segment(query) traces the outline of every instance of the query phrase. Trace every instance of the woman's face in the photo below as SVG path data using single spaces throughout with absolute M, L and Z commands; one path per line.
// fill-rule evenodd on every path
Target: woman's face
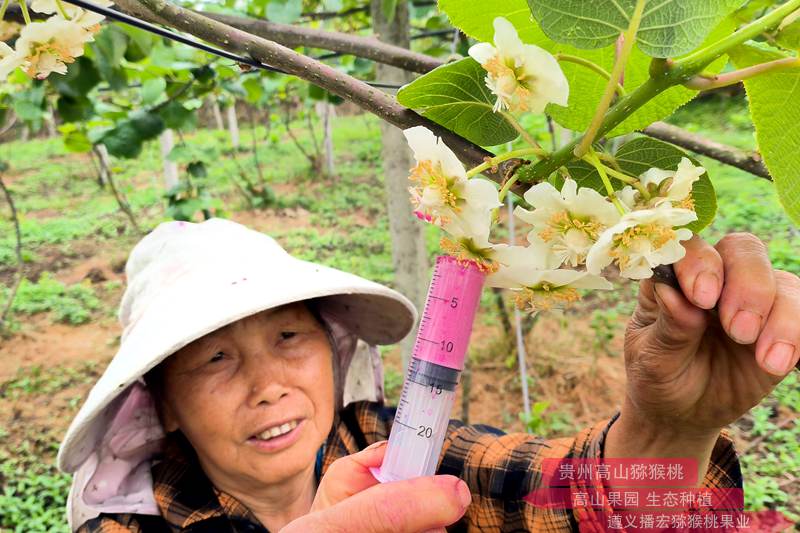
M 217 486 L 245 488 L 249 485 L 278 484 L 313 467 L 317 450 L 327 437 L 334 419 L 332 351 L 325 331 L 302 302 L 269 310 L 240 320 L 191 343 L 166 360 L 164 369 L 163 414 L 167 431 L 181 430 L 193 446 L 205 471 Z

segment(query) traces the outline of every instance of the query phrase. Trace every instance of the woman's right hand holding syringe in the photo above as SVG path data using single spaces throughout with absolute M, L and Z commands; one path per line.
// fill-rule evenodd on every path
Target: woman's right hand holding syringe
M 381 441 L 355 454 L 341 458 L 331 464 L 321 481 L 310 513 L 292 522 L 283 529 L 282 533 L 358 531 L 364 533 L 415 533 L 423 531 L 444 531 L 444 527 L 454 523 L 462 517 L 471 501 L 471 494 L 465 482 L 454 476 L 446 475 L 427 476 L 389 483 L 379 483 L 369 469 L 381 466 L 387 446 L 387 441 Z

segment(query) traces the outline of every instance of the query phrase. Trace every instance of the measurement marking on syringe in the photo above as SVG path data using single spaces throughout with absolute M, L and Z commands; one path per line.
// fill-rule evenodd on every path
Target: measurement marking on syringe
M 436 341 L 427 339 L 420 337 L 418 337 L 419 339 L 420 340 L 435 344 L 440 344 L 440 341 Z
M 416 428 L 407 424 L 404 423 L 399 420 L 395 419 L 395 421 L 394 422 L 410 429 L 415 430 L 416 430 Z

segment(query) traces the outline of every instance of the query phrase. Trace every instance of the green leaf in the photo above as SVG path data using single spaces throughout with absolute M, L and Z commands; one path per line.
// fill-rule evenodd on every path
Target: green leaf
M 107 148 L 111 155 L 124 158 L 133 158 L 139 155 L 144 141 L 154 138 L 164 130 L 164 122 L 159 116 L 145 111 L 135 111 L 126 119 L 117 124 L 114 128 L 104 133 L 100 140 Z
M 686 54 L 700 45 L 714 27 L 727 15 L 742 4 L 744 0 L 647 0 L 637 36 L 637 42 L 640 50 L 651 57 L 668 57 Z M 594 0 L 590 3 L 583 0 L 528 0 L 531 12 L 544 31 L 551 39 L 585 49 L 603 48 L 616 42 L 620 34 L 627 31 L 637 0 Z
M 129 38 L 129 42 L 124 55 L 125 59 L 132 62 L 138 62 L 148 57 L 158 37 L 144 30 L 135 27 L 124 25 L 118 26 L 126 33 Z
M 97 61 L 97 66 L 103 78 L 110 84 L 112 89 L 117 90 L 124 90 L 127 86 L 127 76 L 124 69 L 120 65 L 127 48 L 128 38 L 125 32 L 115 25 L 107 25 L 95 36 L 95 40 L 92 44 L 92 48 Z
M 162 78 L 153 78 L 155 79 L 150 79 L 143 82 L 141 92 L 142 104 L 148 106 L 153 104 L 165 93 L 166 87 L 166 81 Z
M 188 109 L 178 101 L 171 101 L 159 109 L 157 113 L 163 121 L 166 128 L 173 129 L 179 129 L 183 127 L 193 119 L 195 115 L 193 110 Z
M 192 177 L 199 178 L 203 178 L 207 177 L 207 172 L 206 167 L 203 161 L 191 161 L 187 166 L 187 171 Z
M 199 83 L 203 84 L 207 84 L 214 79 L 216 74 L 213 68 L 208 65 L 203 65 L 205 66 L 191 69 L 191 74 Z
M 776 41 L 781 47 L 791 50 L 800 50 L 800 18 L 798 18 L 781 29 L 777 36 Z
M 302 0 L 271 0 L 267 6 L 266 11 L 267 18 L 271 21 L 286 24 L 290 24 L 296 21 L 301 16 L 302 10 Z
M 68 95 L 62 94 L 58 99 L 56 106 L 60 118 L 65 122 L 78 122 L 87 120 L 93 116 L 95 112 L 93 102 L 88 98 L 84 96 L 73 97 Z
M 669 170 L 676 170 L 682 157 L 686 157 L 699 167 L 698 162 L 673 145 L 647 137 L 640 137 L 622 145 L 615 155 L 620 170 L 636 178 L 649 169 L 654 167 Z M 697 234 L 712 222 L 716 214 L 717 206 L 715 191 L 707 173 L 704 173 L 698 181 L 694 183 L 692 193 L 698 220 L 686 226 Z M 594 167 L 583 161 L 576 161 L 567 165 L 570 174 L 580 187 L 589 187 L 605 195 L 606 191 L 601 178 Z M 611 177 L 611 183 L 615 190 L 624 189 L 625 183 Z
M 458 61 L 441 66 L 426 74 L 400 89 L 397 94 L 398 102 L 417 111 L 424 116 L 479 145 L 488 146 L 500 144 L 514 140 L 519 135 L 511 124 L 500 115 L 493 112 L 495 97 L 486 86 L 484 80 L 487 72 L 472 58 L 465 58 Z
M 198 155 L 196 151 L 187 145 L 183 144 L 178 144 L 173 147 L 167 157 L 167 160 L 182 164 L 185 163 L 187 164 L 197 159 Z
M 85 97 L 100 81 L 100 75 L 93 61 L 85 56 L 81 56 L 74 62 L 68 65 L 67 73 L 63 75 L 55 74 L 48 77 L 48 82 L 61 94 L 71 97 L 75 99 Z
M 84 153 L 91 151 L 92 147 L 92 144 L 84 130 L 80 128 L 75 128 L 64 130 L 62 125 L 61 129 L 63 138 L 63 142 L 66 149 L 71 152 Z
M 613 67 L 615 55 L 614 46 L 593 50 L 582 50 L 568 44 L 556 43 L 546 35 L 530 17 L 525 0 L 489 0 L 480 3 L 480 10 L 470 6 L 477 5 L 465 0 L 440 0 L 440 8 L 445 11 L 453 24 L 459 27 L 468 35 L 480 41 L 493 41 L 493 21 L 496 16 L 503 16 L 511 20 L 524 43 L 538 45 L 553 54 L 568 54 L 590 60 L 610 73 Z M 584 131 L 589 125 L 606 86 L 607 79 L 586 67 L 561 60 L 560 64 L 569 83 L 570 91 L 568 108 L 552 104 L 547 107 L 546 112 L 563 127 L 577 131 Z M 682 86 L 676 86 L 658 95 L 630 116 L 607 135 L 616 136 L 639 130 L 670 115 L 679 107 L 693 99 L 698 93 Z M 649 76 L 649 67 L 651 59 L 635 47 L 626 65 L 624 86 L 629 92 L 643 83 Z M 734 31 L 736 24 L 732 17 L 728 17 L 719 24 L 709 36 L 705 43 L 717 41 Z M 708 67 L 707 71 L 716 73 L 721 71 L 727 61 L 726 55 Z
M 755 126 L 757 144 L 766 165 L 775 183 L 780 202 L 795 223 L 800 224 L 800 144 L 800 68 L 793 68 L 759 75 L 744 82 L 748 97 L 752 119 Z M 784 57 L 781 53 L 756 48 L 751 46 L 740 46 L 729 53 L 738 69 Z
M 523 42 L 531 42 L 542 34 L 531 18 L 530 10 L 525 0 L 483 0 L 479 2 L 472 0 L 439 0 L 439 8 L 446 14 L 452 25 L 459 28 L 467 35 L 479 41 L 493 42 L 494 33 L 493 22 L 496 17 L 501 16 L 506 18 L 516 27 Z

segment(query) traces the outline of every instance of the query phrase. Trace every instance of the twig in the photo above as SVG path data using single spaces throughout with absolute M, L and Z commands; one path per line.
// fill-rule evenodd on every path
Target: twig
M 704 91 L 725 87 L 738 83 L 762 74 L 779 71 L 800 66 L 800 59 L 793 57 L 789 57 L 758 64 L 738 70 L 710 76 L 698 75 L 691 78 L 684 84 L 687 88 Z
M 141 0 L 141 3 L 163 20 L 168 22 L 170 26 L 230 51 L 251 57 L 257 62 L 275 67 L 314 84 L 355 104 L 397 127 L 408 128 L 417 125 L 425 126 L 439 136 L 457 155 L 467 165 L 479 165 L 484 158 L 493 154 L 430 120 L 417 114 L 401 105 L 391 96 L 339 71 L 278 44 L 231 27 L 194 12 L 169 3 L 164 0 Z M 487 177 L 499 183 L 503 179 L 501 169 L 497 172 L 490 172 Z M 520 186 L 519 195 L 525 191 Z
M 10 312 L 15 296 L 23 278 L 24 265 L 22 255 L 22 243 L 20 225 L 17 211 L 11 195 L 0 175 L 0 186 L 9 205 L 15 229 L 16 239 L 16 247 L 17 269 L 14 283 L 11 288 L 8 299 L 0 317 L 0 331 L 3 331 L 6 320 Z
M 760 155 L 756 152 L 746 152 L 737 148 L 720 143 L 682 129 L 664 122 L 658 121 L 642 130 L 647 135 L 676 145 L 746 171 L 754 175 L 768 180 L 772 179 Z
M 312 166 L 312 167 L 316 168 L 316 162 L 313 156 L 308 153 L 304 148 L 297 137 L 295 135 L 290 125 L 290 114 L 291 112 L 288 105 L 284 105 L 284 107 L 286 112 L 283 118 L 284 125 L 288 134 L 294 143 L 300 151 L 308 160 Z
M 312 114 L 310 110 L 306 110 L 306 120 L 309 130 L 310 136 L 312 141 L 316 156 L 317 161 L 321 161 L 322 157 L 322 152 L 318 140 L 315 129 L 315 125 L 313 119 Z
M 441 60 L 397 46 L 381 42 L 374 38 L 317 29 L 307 28 L 242 17 L 212 13 L 202 13 L 208 17 L 255 35 L 280 43 L 288 47 L 303 46 L 328 50 L 344 55 L 353 55 L 413 72 L 425 73 L 443 64 Z
M 258 149 L 256 137 L 256 126 L 252 108 L 249 104 L 246 108 L 248 113 L 248 118 L 250 123 L 251 135 L 251 142 L 254 158 L 254 160 L 261 184 L 265 184 L 265 181 L 261 165 L 259 160 L 258 153 Z
M 101 168 L 104 172 L 106 180 L 119 207 L 128 218 L 137 233 L 144 236 L 144 233 L 138 224 L 132 211 L 127 201 L 124 196 L 117 188 L 113 177 L 113 173 L 108 164 L 106 152 L 104 153 L 105 145 L 94 145 L 92 149 L 96 151 L 99 160 Z

